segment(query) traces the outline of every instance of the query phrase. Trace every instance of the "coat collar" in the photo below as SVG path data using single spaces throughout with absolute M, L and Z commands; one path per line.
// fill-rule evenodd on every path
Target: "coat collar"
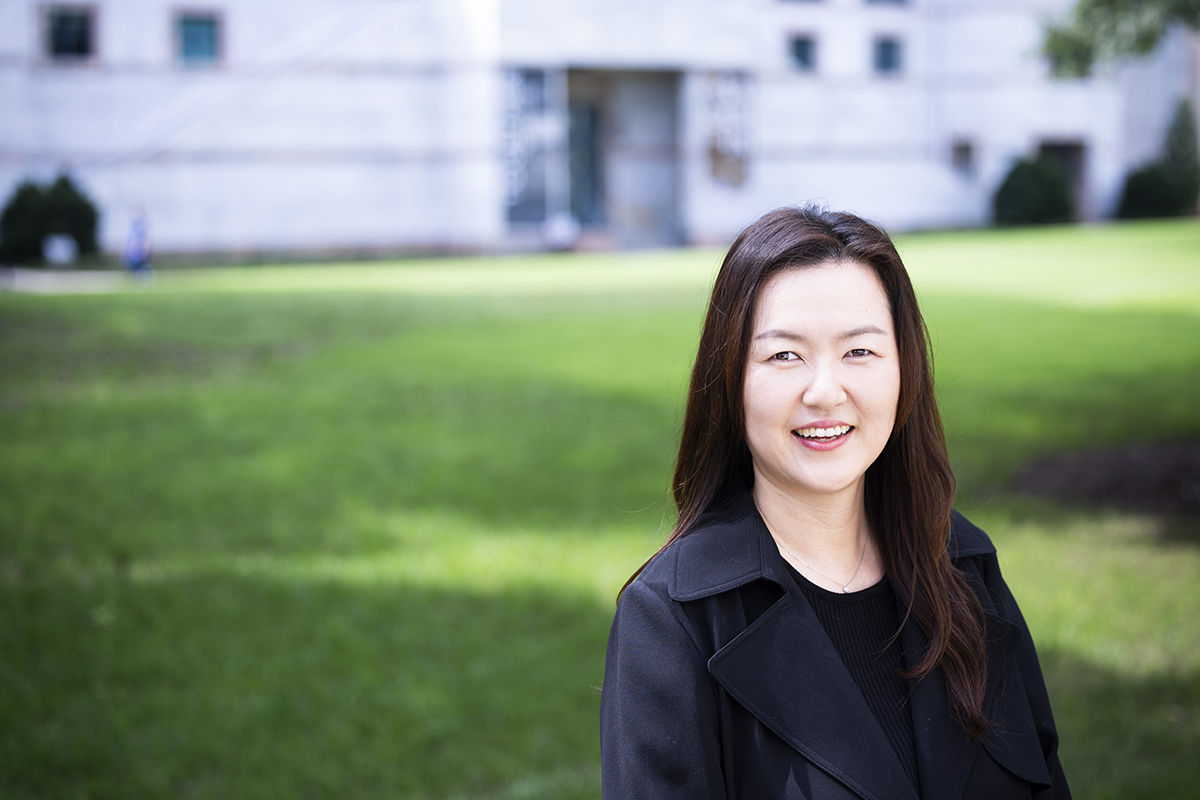
M 866 800 L 917 800 L 915 793 L 885 735 L 802 593 L 797 589 L 748 491 L 742 492 L 675 544 L 674 570 L 667 576 L 669 596 L 680 603 L 714 596 L 758 580 L 767 580 L 783 588 L 782 598 L 737 636 L 719 648 L 709 661 L 709 671 L 728 693 L 789 745 Z M 969 740 L 952 720 L 940 669 L 915 685 L 911 698 L 922 797 L 939 800 L 959 799 L 980 744 Z M 989 664 L 1007 665 L 1020 631 L 1009 619 L 1003 604 L 994 600 L 981 584 L 977 586 L 988 620 L 987 640 Z M 956 513 L 948 548 L 955 559 L 996 552 L 985 534 Z M 909 619 L 901 633 L 905 652 L 920 655 L 928 642 L 916 623 Z M 990 673 L 987 690 L 989 707 L 998 691 L 1002 676 Z
M 766 579 L 786 589 L 792 584 L 787 568 L 748 491 L 741 491 L 732 497 L 718 510 L 707 515 L 694 530 L 673 545 L 677 551 L 674 572 L 668 579 L 668 592 L 675 601 L 693 600 L 730 590 L 755 580 Z M 958 513 L 953 512 L 951 533 L 947 548 L 953 559 L 996 553 L 987 536 Z M 1001 609 L 982 597 L 987 613 L 1009 622 Z

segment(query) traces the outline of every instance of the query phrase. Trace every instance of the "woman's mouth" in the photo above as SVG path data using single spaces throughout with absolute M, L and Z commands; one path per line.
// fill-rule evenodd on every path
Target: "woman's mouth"
M 799 438 L 824 443 L 832 442 L 837 439 L 849 433 L 854 426 L 844 425 L 829 427 L 812 427 L 793 430 L 792 433 Z
M 846 442 L 855 426 L 840 424 L 826 427 L 814 426 L 792 430 L 792 433 L 801 445 L 807 449 L 815 451 L 829 451 L 838 448 Z

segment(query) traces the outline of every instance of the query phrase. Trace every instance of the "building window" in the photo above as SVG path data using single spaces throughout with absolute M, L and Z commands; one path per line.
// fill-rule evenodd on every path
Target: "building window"
M 177 17 L 177 28 L 176 35 L 179 59 L 186 64 L 208 64 L 217 62 L 220 57 L 220 29 L 219 20 L 216 14 L 204 12 L 184 12 Z
M 545 130 L 555 120 L 550 107 L 551 87 L 547 71 L 539 68 L 511 68 L 504 71 L 503 96 L 503 146 L 505 194 L 508 223 L 540 223 L 548 220 L 550 199 L 546 165 L 551 159 Z
M 881 37 L 874 42 L 873 63 L 875 73 L 883 75 L 892 75 L 901 73 L 903 69 L 903 50 L 901 41 L 893 37 Z
M 793 67 L 802 72 L 811 72 L 816 70 L 816 42 L 811 36 L 795 36 L 790 41 L 790 56 Z
M 711 72 L 708 77 L 707 94 L 709 133 L 708 157 L 710 178 L 716 183 L 735 188 L 744 185 L 748 177 L 749 147 L 751 137 L 750 76 L 743 72 Z
M 54 59 L 84 59 L 92 57 L 95 52 L 95 37 L 94 10 L 86 7 L 51 7 L 47 14 L 47 54 Z
M 975 171 L 975 156 L 973 143 L 966 139 L 955 139 L 951 145 L 951 164 L 956 172 L 966 177 L 972 176 Z

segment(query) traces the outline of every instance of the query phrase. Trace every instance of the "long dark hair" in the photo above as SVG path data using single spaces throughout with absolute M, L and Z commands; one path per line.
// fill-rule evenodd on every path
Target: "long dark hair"
M 745 438 L 743 386 L 757 298 L 766 282 L 778 272 L 829 262 L 855 262 L 873 269 L 889 301 L 900 361 L 900 390 L 894 429 L 879 458 L 867 469 L 864 492 L 867 517 L 882 553 L 885 569 L 903 604 L 929 639 L 929 648 L 906 677 L 921 679 L 939 666 L 943 672 L 953 713 L 969 736 L 980 738 L 989 728 L 982 708 L 986 674 L 981 604 L 947 553 L 955 486 L 934 391 L 928 335 L 909 277 L 890 238 L 883 230 L 854 215 L 804 207 L 771 211 L 746 228 L 730 247 L 715 282 L 693 370 L 672 489 L 678 513 L 676 523 L 662 550 L 693 530 L 702 516 L 739 484 L 753 485 L 752 459 Z

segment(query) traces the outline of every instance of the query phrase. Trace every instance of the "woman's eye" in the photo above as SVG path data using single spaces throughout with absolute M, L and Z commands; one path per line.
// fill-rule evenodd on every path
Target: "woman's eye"
M 773 354 L 772 359 L 778 361 L 791 361 L 799 358 L 798 355 L 790 351 Z
M 848 352 L 848 355 L 853 358 L 861 358 L 870 355 L 871 351 L 867 349 L 861 348 L 856 348 Z

